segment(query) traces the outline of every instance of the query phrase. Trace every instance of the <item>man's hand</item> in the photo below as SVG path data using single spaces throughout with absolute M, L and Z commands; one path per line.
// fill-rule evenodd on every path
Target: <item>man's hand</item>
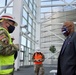
M 42 59 L 38 60 L 34 60 L 37 62 L 42 62 Z
M 37 60 L 40 62 L 42 62 L 42 59 L 39 59 L 41 60 Z
M 34 62 L 40 62 L 40 60 L 35 60 L 34 58 Z

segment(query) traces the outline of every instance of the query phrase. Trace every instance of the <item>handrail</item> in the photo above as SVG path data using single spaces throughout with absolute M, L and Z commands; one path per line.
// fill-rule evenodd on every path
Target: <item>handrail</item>
M 2 12 L 15 0 L 11 0 L 3 9 L 0 13 L 0 14 L 4 13 Z
M 56 51 L 58 52 L 54 53 L 48 58 L 46 59 L 51 59 L 51 57 L 52 57 L 60 52 L 61 51 Z

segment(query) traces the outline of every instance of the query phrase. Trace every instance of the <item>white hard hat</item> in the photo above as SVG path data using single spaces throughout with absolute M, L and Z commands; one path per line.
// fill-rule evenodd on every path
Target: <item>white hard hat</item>
M 35 51 L 36 52 L 41 52 L 39 47 L 37 47 Z
M 40 50 L 40 48 L 38 47 L 36 47 L 36 50 Z
M 39 50 L 35 50 L 35 52 L 42 52 Z
M 12 21 L 16 23 L 13 25 L 17 26 L 18 25 L 16 21 L 15 22 L 15 17 L 12 16 L 14 15 L 7 13 L 3 14 L 1 17 L 0 15 L 0 19 L 7 19 Z

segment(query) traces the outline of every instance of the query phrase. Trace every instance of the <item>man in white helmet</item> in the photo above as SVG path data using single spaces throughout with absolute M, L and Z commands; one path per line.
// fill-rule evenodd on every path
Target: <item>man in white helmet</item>
M 13 75 L 14 63 L 14 56 L 15 52 L 19 49 L 13 44 L 13 42 L 11 38 L 10 33 L 11 33 L 15 30 L 15 26 L 17 26 L 17 22 L 15 21 L 13 16 L 10 14 L 5 14 L 1 16 L 0 17 L 0 75 Z
M 8 30 L 9 33 L 12 33 L 14 31 L 15 27 L 16 25 L 17 27 L 17 22 L 16 22 L 14 17 L 12 16 L 14 15 L 9 14 L 5 14 L 1 16 L 0 19 L 0 23 L 4 25 L 2 26 L 7 30 Z
M 44 73 L 43 62 L 45 59 L 45 57 L 42 52 L 41 52 L 39 47 L 37 48 L 36 49 L 36 50 L 34 54 L 33 55 L 32 59 L 34 63 L 34 67 L 35 75 L 39 75 L 39 71 L 40 73 L 40 75 L 44 75 Z

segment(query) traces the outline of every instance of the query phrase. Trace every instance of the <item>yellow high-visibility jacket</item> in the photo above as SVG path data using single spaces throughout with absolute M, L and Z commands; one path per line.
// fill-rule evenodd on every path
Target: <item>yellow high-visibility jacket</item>
M 14 59 L 14 54 L 7 56 L 0 55 L 0 74 L 2 75 L 3 74 L 4 75 L 9 74 L 13 72 Z M 1 27 L 0 26 L 0 31 L 4 30 L 5 31 L 6 31 L 7 36 L 8 34 L 9 44 L 13 44 L 12 43 L 10 35 L 7 30 Z

